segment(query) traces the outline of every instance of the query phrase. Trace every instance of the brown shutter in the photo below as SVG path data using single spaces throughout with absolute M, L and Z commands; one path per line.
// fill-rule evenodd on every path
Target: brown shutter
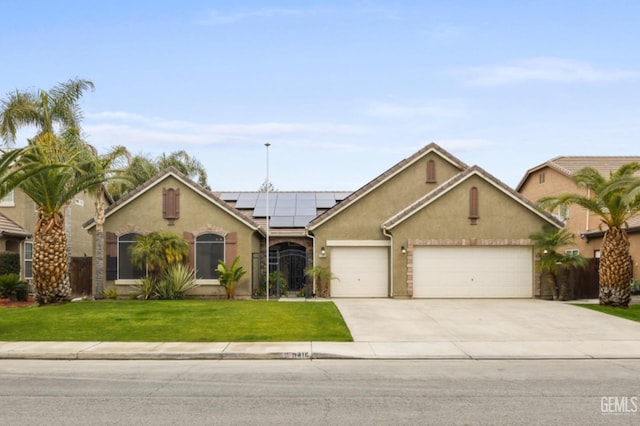
M 173 221 L 179 218 L 179 197 L 180 193 L 179 189 L 171 188 L 163 188 L 163 200 L 162 204 L 163 214 L 163 218 L 169 220 L 171 225 L 173 225 Z
M 426 180 L 427 183 L 436 183 L 436 169 L 435 161 L 431 159 L 427 161 Z
M 230 265 L 236 257 L 238 252 L 237 245 L 237 232 L 228 233 L 225 237 L 225 264 Z
M 469 195 L 469 218 L 472 225 L 476 224 L 479 217 L 479 198 L 478 191 L 477 187 L 471 187 Z

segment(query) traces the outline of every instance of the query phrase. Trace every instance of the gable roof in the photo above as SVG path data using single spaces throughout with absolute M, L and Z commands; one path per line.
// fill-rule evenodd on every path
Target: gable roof
M 512 199 L 549 223 L 559 228 L 564 227 L 563 223 L 547 212 L 537 209 L 533 203 L 478 166 L 473 166 L 469 168 L 453 177 L 434 190 L 424 196 L 383 223 L 382 228 L 388 230 L 392 229 L 422 209 L 452 190 L 463 182 L 474 176 L 478 176 Z
M 33 235 L 27 231 L 22 227 L 10 219 L 6 216 L 0 212 L 0 236 L 10 236 L 15 237 L 28 238 Z
M 430 143 L 411 156 L 401 161 L 377 177 L 354 192 L 342 201 L 330 209 L 320 215 L 310 222 L 307 228 L 311 230 L 324 223 L 332 217 L 357 201 L 377 188 L 381 185 L 430 153 L 434 152 L 442 158 L 461 170 L 467 169 L 467 165 L 443 149 L 435 143 Z
M 623 165 L 634 162 L 640 163 L 640 156 L 559 156 L 528 170 L 525 175 L 516 187 L 516 191 L 520 191 L 522 187 L 530 175 L 546 167 L 553 169 L 566 176 L 570 177 L 577 171 L 586 167 L 590 167 L 596 169 L 601 174 L 606 177 Z
M 169 177 L 175 178 L 213 204 L 219 207 L 238 219 L 251 229 L 258 230 L 262 230 L 256 222 L 228 204 L 213 193 L 195 182 L 187 176 L 174 167 L 169 167 L 159 173 L 148 181 L 129 192 L 105 210 L 105 218 L 119 210 Z M 95 226 L 95 220 L 93 218 L 83 224 L 83 227 L 88 230 Z

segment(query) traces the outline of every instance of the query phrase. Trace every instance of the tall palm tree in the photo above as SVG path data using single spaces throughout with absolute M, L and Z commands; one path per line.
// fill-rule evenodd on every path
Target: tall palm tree
M 539 202 L 542 207 L 551 211 L 560 205 L 578 205 L 597 215 L 606 228 L 601 249 L 601 254 L 599 272 L 599 304 L 620 307 L 628 307 L 631 294 L 630 284 L 633 273 L 629 247 L 629 239 L 625 229 L 628 219 L 640 212 L 640 196 L 629 196 L 630 190 L 630 182 L 634 181 L 633 177 L 640 169 L 640 163 L 628 163 L 611 173 L 608 179 L 594 168 L 585 168 L 578 171 L 571 177 L 577 186 L 587 188 L 587 195 L 568 193 L 542 198 Z
M 76 162 L 78 155 L 72 155 L 68 148 L 61 150 L 55 146 L 65 144 L 60 141 L 50 141 L 51 145 L 42 145 L 31 141 L 29 148 L 19 159 L 17 172 L 13 180 L 20 189 L 36 203 L 38 216 L 33 236 L 33 281 L 36 292 L 36 300 L 40 305 L 70 300 L 70 284 L 68 274 L 68 255 L 67 251 L 68 241 L 65 229 L 64 207 L 79 193 L 95 186 L 102 181 L 103 176 L 99 174 L 81 173 Z M 58 151 L 68 156 L 65 161 L 51 154 Z M 43 164 L 50 166 L 43 168 Z
M 112 148 L 107 154 L 99 155 L 94 147 L 87 145 L 86 160 L 79 162 L 86 167 L 83 172 L 101 174 L 105 180 L 100 181 L 95 187 L 89 188 L 89 192 L 95 197 L 95 210 L 94 214 L 95 230 L 94 240 L 95 242 L 95 258 L 94 262 L 95 268 L 95 291 L 94 296 L 101 299 L 104 286 L 104 273 L 105 267 L 104 244 L 104 230 L 106 203 L 107 197 L 110 197 L 107 188 L 107 183 L 129 182 L 130 179 L 126 172 L 130 156 L 128 150 L 123 146 L 117 146 Z
M 65 220 L 62 210 L 76 194 L 97 184 L 104 177 L 88 173 L 78 166 L 87 147 L 80 137 L 80 122 L 82 115 L 78 102 L 84 91 L 95 87 L 89 80 L 74 79 L 57 85 L 48 91 L 24 92 L 16 91 L 0 102 L 0 137 L 8 144 L 14 144 L 18 129 L 24 127 L 36 127 L 36 135 L 30 139 L 26 150 L 17 160 L 17 167 L 9 183 L 25 192 L 37 205 L 38 217 L 34 231 L 33 260 L 33 281 L 36 291 L 36 299 L 41 305 L 70 299 L 70 287 L 68 275 L 68 243 L 65 231 Z
M 162 170 L 172 166 L 176 168 L 182 173 L 193 178 L 197 177 L 197 182 L 202 186 L 208 189 L 207 176 L 206 170 L 200 161 L 192 157 L 185 150 L 181 150 L 170 153 L 169 155 L 163 154 L 158 158 L 156 163 L 159 170 Z
M 536 232 L 530 235 L 532 241 L 536 252 L 539 258 L 537 265 L 542 276 L 547 278 L 548 285 L 553 299 L 556 300 L 563 297 L 566 292 L 564 288 L 566 282 L 559 282 L 558 277 L 562 272 L 573 267 L 580 268 L 586 267 L 588 261 L 583 256 L 576 254 L 560 253 L 559 250 L 564 247 L 573 245 L 575 235 L 565 228 L 545 227 L 542 231 Z

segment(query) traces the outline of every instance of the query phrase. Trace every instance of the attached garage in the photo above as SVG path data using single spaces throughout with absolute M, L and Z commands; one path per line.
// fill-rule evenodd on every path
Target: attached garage
M 330 265 L 331 271 L 338 279 L 331 281 L 331 297 L 388 297 L 388 257 L 389 247 L 332 247 L 330 255 L 331 259 Z
M 527 298 L 533 296 L 533 262 L 531 246 L 427 246 L 429 247 L 414 247 L 413 280 L 413 298 Z

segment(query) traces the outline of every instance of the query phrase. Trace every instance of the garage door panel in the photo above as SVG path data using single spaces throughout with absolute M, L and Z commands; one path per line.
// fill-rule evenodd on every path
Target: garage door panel
M 388 287 L 388 247 L 333 247 L 331 251 L 331 271 L 338 279 L 331 281 L 331 297 L 387 297 Z
M 531 297 L 533 270 L 531 247 L 450 247 L 415 247 L 414 252 L 414 297 L 440 297 L 444 298 L 455 297 L 465 298 L 518 297 Z

